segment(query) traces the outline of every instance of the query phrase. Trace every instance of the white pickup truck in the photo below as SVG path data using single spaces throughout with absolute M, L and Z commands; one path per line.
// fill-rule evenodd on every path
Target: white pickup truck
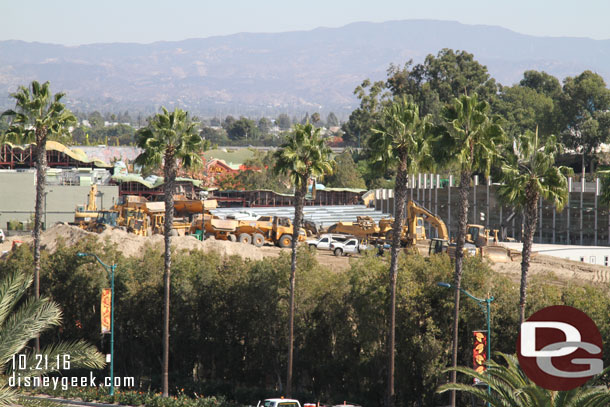
M 317 239 L 310 239 L 305 242 L 310 247 L 315 248 L 319 250 L 331 250 L 330 247 L 331 243 L 336 242 L 342 242 L 346 241 L 348 237 L 343 235 L 323 234 Z
M 366 250 L 367 246 L 360 243 L 358 239 L 354 238 L 350 238 L 344 242 L 332 242 L 330 246 L 330 250 L 337 256 L 352 254 L 356 254 Z
M 267 399 L 258 402 L 257 407 L 301 407 L 300 403 L 297 399 L 274 398 Z

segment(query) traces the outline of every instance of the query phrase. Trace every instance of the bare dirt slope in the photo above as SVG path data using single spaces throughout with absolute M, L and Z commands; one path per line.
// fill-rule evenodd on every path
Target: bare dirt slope
M 61 238 L 66 246 L 74 245 L 81 240 L 90 236 L 99 239 L 107 244 L 113 245 L 126 256 L 137 256 L 141 254 L 147 245 L 163 247 L 163 235 L 155 235 L 148 237 L 137 236 L 118 229 L 108 229 L 100 234 L 88 232 L 74 226 L 63 224 L 57 224 L 42 234 L 41 247 L 51 252 L 55 251 Z M 202 242 L 190 236 L 171 237 L 172 246 L 177 249 L 216 251 L 225 256 L 237 255 L 254 260 L 259 260 L 263 258 L 263 254 L 255 246 L 239 243 L 234 243 L 226 241 L 217 241 L 212 239 Z M 0 245 L 0 251 L 10 250 L 13 238 L 8 238 L 6 242 Z M 33 240 L 29 236 L 17 239 L 29 243 Z
M 79 228 L 65 224 L 57 224 L 43 233 L 41 243 L 42 249 L 53 253 L 61 240 L 66 246 L 71 246 L 88 237 L 97 238 L 106 244 L 113 245 L 126 256 L 140 256 L 147 245 L 163 249 L 163 235 L 155 235 L 148 237 L 137 236 L 118 229 L 108 229 L 100 234 L 85 231 Z M 189 250 L 215 251 L 224 256 L 236 255 L 253 260 L 260 260 L 266 257 L 278 257 L 282 251 L 290 254 L 290 249 L 283 249 L 272 246 L 265 246 L 259 249 L 250 244 L 209 239 L 202 242 L 190 236 L 172 237 L 172 246 L 176 249 L 180 250 L 184 249 Z M 319 263 L 327 266 L 333 270 L 344 270 L 349 268 L 349 257 L 337 257 L 326 251 L 319 251 L 317 255 Z M 0 253 L 11 249 L 13 239 L 29 243 L 33 240 L 30 236 L 20 236 L 18 237 L 8 237 L 6 241 L 0 245 Z
M 159 248 L 163 248 L 163 235 L 155 235 L 148 237 L 137 236 L 118 229 L 109 229 L 100 234 L 88 232 L 76 227 L 64 224 L 58 224 L 43 233 L 41 244 L 43 249 L 53 252 L 56 248 L 61 237 L 67 246 L 73 245 L 89 236 L 97 238 L 107 244 L 113 245 L 127 256 L 139 256 L 148 244 Z M 566 281 L 576 279 L 601 283 L 610 283 L 610 268 L 541 255 L 533 255 L 530 270 L 530 274 L 553 273 L 561 280 Z M 257 248 L 250 244 L 236 243 L 211 239 L 202 242 L 190 236 L 172 237 L 172 246 L 177 249 L 211 251 L 215 251 L 224 256 L 238 255 L 244 258 L 255 260 L 260 260 L 266 257 L 278 257 L 282 251 L 289 253 L 291 249 L 282 249 L 268 245 L 261 248 Z M 349 257 L 336 257 L 329 251 L 317 251 L 317 259 L 319 263 L 328 267 L 332 270 L 341 271 L 349 269 Z M 517 279 L 521 272 L 521 262 L 518 256 L 513 262 L 492 264 L 492 268 L 498 272 L 509 274 Z M 29 236 L 22 237 L 8 237 L 6 241 L 0 245 L 0 253 L 11 249 L 12 241 L 19 240 L 29 243 L 33 239 Z
M 551 272 L 555 274 L 559 280 L 567 281 L 576 279 L 601 283 L 606 283 L 610 282 L 610 268 L 602 266 L 585 263 L 543 255 L 535 254 L 531 259 L 529 273 L 534 274 L 545 274 Z M 492 264 L 492 269 L 498 272 L 520 276 L 521 272 L 521 258 L 519 257 L 513 261 L 508 263 L 500 263 Z

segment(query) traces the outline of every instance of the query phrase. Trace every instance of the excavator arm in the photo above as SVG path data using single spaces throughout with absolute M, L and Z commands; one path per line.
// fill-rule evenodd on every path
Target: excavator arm
M 407 221 L 409 225 L 415 224 L 415 218 L 418 216 L 423 217 L 424 220 L 432 225 L 437 231 L 437 238 L 447 240 L 449 239 L 448 231 L 446 225 L 442 219 L 425 208 L 420 206 L 410 199 L 407 203 Z

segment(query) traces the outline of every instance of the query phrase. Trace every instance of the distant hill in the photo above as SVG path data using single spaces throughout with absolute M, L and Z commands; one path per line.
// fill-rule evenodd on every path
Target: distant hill
M 526 69 L 543 70 L 562 79 L 591 68 L 610 81 L 610 40 L 603 41 L 581 38 L 557 38 L 526 36 L 500 27 L 462 24 L 456 22 L 424 20 L 409 20 L 378 23 L 354 23 L 338 28 L 319 28 L 309 31 L 262 34 L 243 33 L 225 36 L 146 44 L 120 43 L 67 46 L 17 41 L 0 41 L 0 108 L 12 105 L 6 95 L 20 84 L 27 84 L 33 79 L 51 81 L 53 91 L 65 90 L 71 108 L 79 110 L 123 111 L 155 111 L 161 103 L 169 107 L 174 103 L 200 114 L 275 114 L 279 112 L 349 112 L 357 105 L 352 91 L 364 78 L 383 79 L 390 63 L 403 65 L 409 58 L 420 63 L 428 53 L 436 54 L 442 48 L 460 49 L 473 53 L 476 59 L 487 66 L 491 74 L 502 84 L 512 84 L 518 81 Z

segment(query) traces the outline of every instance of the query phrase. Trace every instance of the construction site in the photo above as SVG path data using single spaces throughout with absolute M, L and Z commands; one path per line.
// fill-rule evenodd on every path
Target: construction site
M 104 161 L 108 156 L 91 158 L 78 148 L 68 148 L 58 143 L 50 142 L 47 153 L 48 163 L 46 192 L 44 198 L 44 247 L 52 251 L 57 237 L 62 237 L 67 244 L 87 236 L 113 242 L 127 255 L 137 255 L 143 246 L 161 244 L 164 230 L 165 206 L 163 199 L 163 177 L 145 177 L 128 172 L 129 166 L 111 156 L 112 166 Z M 177 178 L 174 194 L 174 217 L 171 233 L 176 248 L 216 250 L 225 255 L 237 255 L 253 259 L 279 255 L 282 249 L 292 247 L 294 207 L 294 195 L 277 193 L 271 190 L 237 191 L 205 187 L 201 180 Z M 610 255 L 610 219 L 608 209 L 599 204 L 600 180 L 589 182 L 569 178 L 569 203 L 561 213 L 542 199 L 539 203 L 539 224 L 536 232 L 532 270 L 556 272 L 566 278 L 579 273 L 589 280 L 606 281 Z M 322 236 L 339 243 L 349 236 L 358 240 L 358 249 L 352 256 L 361 256 L 360 247 L 368 247 L 381 253 L 391 240 L 396 209 L 393 190 L 379 189 L 370 191 L 341 188 L 327 188 L 307 194 L 304 219 L 298 242 L 320 249 L 313 241 Z M 454 243 L 457 226 L 458 191 L 453 177 L 436 174 L 411 174 L 408 179 L 407 206 L 399 235 L 405 253 L 432 254 L 442 252 L 455 256 Z M 497 196 L 498 185 L 491 180 L 479 180 L 476 176 L 472 179 L 466 251 L 470 254 L 487 258 L 497 270 L 519 274 L 523 215 L 500 203 Z M 9 251 L 13 241 L 28 241 L 34 209 L 35 176 L 30 148 L 4 145 L 0 151 L 0 179 L 5 192 L 0 198 L 0 222 L 8 239 L 2 244 L 2 251 Z M 338 270 L 349 267 L 349 258 L 327 250 L 317 250 L 319 262 Z M 216 159 L 213 164 L 229 167 Z

